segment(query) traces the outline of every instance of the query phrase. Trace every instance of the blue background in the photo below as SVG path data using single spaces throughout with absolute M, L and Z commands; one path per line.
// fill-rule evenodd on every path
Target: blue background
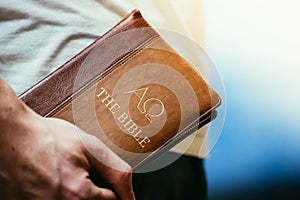
M 273 0 L 257 1 L 259 0 L 247 1 L 230 0 L 226 1 L 206 0 L 205 5 L 207 51 L 222 76 L 226 93 L 226 119 L 220 138 L 205 162 L 209 193 L 209 199 L 300 199 L 300 108 L 299 104 L 300 94 L 300 38 L 299 14 L 300 2 L 291 0 L 281 1 Z

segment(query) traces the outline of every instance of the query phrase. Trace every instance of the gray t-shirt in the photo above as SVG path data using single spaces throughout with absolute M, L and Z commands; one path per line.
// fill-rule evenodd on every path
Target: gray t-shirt
M 17 95 L 21 94 L 24 91 L 86 47 L 99 36 L 103 34 L 127 14 L 129 9 L 124 8 L 123 10 L 118 6 L 113 3 L 109 4 L 105 1 L 83 0 L 74 1 L 48 0 L 39 1 L 35 0 L 0 0 L 0 76 L 9 83 Z

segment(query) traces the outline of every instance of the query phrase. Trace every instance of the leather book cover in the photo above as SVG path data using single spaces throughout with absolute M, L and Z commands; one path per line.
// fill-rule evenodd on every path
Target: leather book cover
M 25 92 L 20 97 L 26 104 L 39 114 L 46 117 L 54 117 L 66 120 L 74 124 L 86 132 L 97 137 L 118 155 L 136 169 L 143 167 L 149 161 L 172 147 L 186 137 L 212 120 L 216 115 L 216 109 L 221 102 L 219 96 L 187 62 L 173 50 L 145 20 L 138 10 L 134 10 L 126 17 L 109 31 L 52 73 Z

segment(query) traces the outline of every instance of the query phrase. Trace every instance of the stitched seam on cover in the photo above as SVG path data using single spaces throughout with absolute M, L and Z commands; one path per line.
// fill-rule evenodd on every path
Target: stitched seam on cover
M 195 127 L 200 125 L 206 121 L 212 116 L 210 115 L 208 116 L 203 119 L 193 126 L 190 126 L 202 117 L 208 114 L 212 111 L 216 109 L 220 104 L 221 103 L 221 99 L 218 95 L 218 102 L 212 107 L 201 115 L 196 119 L 190 123 L 182 130 L 174 136 L 163 143 L 166 144 L 166 145 L 161 148 L 154 150 L 156 151 L 151 152 L 151 154 L 144 159 L 139 162 L 134 168 L 140 166 L 150 157 L 150 158 L 157 152 L 166 148 L 173 143 L 178 140 L 184 135 L 191 131 Z M 205 84 L 207 83 L 205 82 L 204 82 Z
M 202 117 L 206 115 L 217 108 L 220 104 L 221 103 L 221 99 L 218 95 L 218 102 L 212 107 L 201 115 L 196 119 L 190 123 L 182 130 L 174 136 L 166 141 L 164 144 L 166 144 L 166 145 L 159 149 L 157 149 L 150 154 L 149 156 L 138 163 L 135 167 L 137 167 L 143 164 L 148 158 L 153 156 L 154 154 L 160 150 L 162 150 L 165 148 L 166 148 L 175 141 L 181 138 L 179 137 L 183 135 L 184 135 L 197 126 L 199 126 L 200 125 L 211 117 L 211 115 L 208 116 L 203 119 L 193 126 L 190 126 Z
M 64 103 L 58 107 L 63 107 L 59 109 L 48 115 L 53 116 L 60 113 L 66 109 L 72 102 L 77 100 L 78 98 L 82 96 L 84 92 L 85 92 L 97 84 L 98 82 L 99 81 L 105 78 L 112 73 L 117 69 L 125 65 L 128 61 L 142 52 L 145 48 L 153 43 L 157 40 L 158 40 L 159 36 L 155 36 L 154 38 L 150 38 L 149 41 L 148 41 L 140 47 L 141 49 L 131 54 L 125 59 L 121 62 L 116 64 L 116 66 L 113 66 L 110 70 L 99 77 L 92 81 L 94 83 L 90 83 L 90 85 L 81 91 L 74 97 L 70 98 L 64 105 Z M 138 46 L 137 48 L 139 48 Z
M 135 168 L 142 165 L 142 164 L 146 162 L 146 160 L 152 157 L 153 157 L 153 155 L 160 150 L 163 150 L 173 143 L 181 138 L 180 136 L 182 136 L 186 134 L 196 127 L 197 126 L 198 126 L 205 122 L 210 118 L 212 117 L 210 116 L 208 116 L 206 117 L 198 123 L 193 126 L 190 127 L 186 130 L 184 131 L 183 129 L 180 133 L 176 134 L 176 135 L 165 142 L 166 143 L 167 143 L 166 145 L 161 148 L 154 151 L 146 158 L 141 161 L 135 166 L 133 167 Z M 198 119 L 202 117 L 201 116 L 200 117 L 193 121 L 194 122 L 198 120 Z M 207 112 L 204 113 L 207 114 L 208 110 Z M 201 115 L 203 116 L 205 114 Z M 177 135 L 179 136 L 175 137 Z M 191 122 L 190 125 L 192 124 Z M 213 110 L 212 108 L 211 110 Z
M 193 68 L 194 67 L 189 67 L 192 69 L 193 73 L 196 73 L 196 75 L 201 77 L 201 80 L 209 89 L 215 92 L 215 90 L 202 78 L 199 73 L 196 72 Z M 190 64 L 180 55 L 174 50 L 179 57 L 179 59 L 183 61 L 187 66 L 191 66 L 191 64 Z M 212 108 L 216 108 L 219 104 L 220 106 L 221 101 L 220 97 L 221 96 L 217 95 L 218 101 Z M 172 46 L 171 48 L 173 49 Z M 212 110 L 211 108 L 210 110 Z

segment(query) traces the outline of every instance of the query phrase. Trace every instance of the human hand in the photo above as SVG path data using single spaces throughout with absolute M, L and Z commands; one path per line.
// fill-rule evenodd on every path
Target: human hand
M 0 78 L 0 195 L 1 199 L 124 199 L 129 200 L 134 199 L 133 191 L 131 181 L 131 167 L 123 161 L 96 138 L 84 132 L 75 126 L 65 121 L 52 118 L 44 118 L 38 115 L 34 112 L 18 99 L 8 85 Z M 104 164 L 91 155 L 96 153 L 108 161 L 110 166 Z M 103 184 L 108 185 L 110 189 L 95 185 L 91 179 L 97 179 L 103 181 Z M 89 152 L 85 146 L 88 146 Z

